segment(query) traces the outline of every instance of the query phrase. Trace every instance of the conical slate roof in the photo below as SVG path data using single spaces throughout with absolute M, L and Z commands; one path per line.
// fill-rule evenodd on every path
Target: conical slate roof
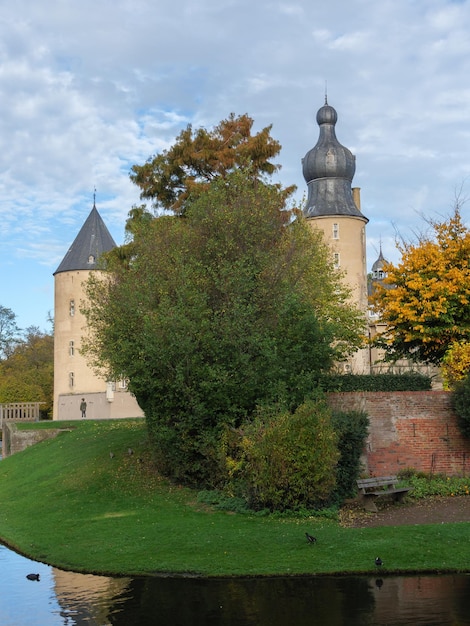
M 54 274 L 70 271 L 81 270 L 90 270 L 97 269 L 97 265 L 100 255 L 117 246 L 103 221 L 94 204 L 92 209 L 89 215 L 67 253 Z
M 336 110 L 325 101 L 325 105 L 319 109 L 316 120 L 320 128 L 319 138 L 316 145 L 307 153 L 302 161 L 304 177 L 308 185 L 308 196 L 307 203 L 304 209 L 304 215 L 309 218 L 327 216 L 348 216 L 359 217 L 368 221 L 357 207 L 353 199 L 351 185 L 355 170 L 355 156 L 337 140 L 335 132 L 335 126 L 338 118 Z

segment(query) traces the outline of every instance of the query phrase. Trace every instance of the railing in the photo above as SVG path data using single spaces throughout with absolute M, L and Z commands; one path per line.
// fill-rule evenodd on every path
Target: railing
M 2 425 L 4 420 L 39 421 L 40 409 L 40 405 L 44 403 L 36 402 L 29 402 L 25 403 L 16 403 L 0 404 L 0 428 Z

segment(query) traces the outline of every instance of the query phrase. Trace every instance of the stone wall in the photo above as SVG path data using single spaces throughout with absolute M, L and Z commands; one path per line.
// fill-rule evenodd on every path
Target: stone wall
M 354 392 L 330 394 L 329 399 L 331 406 L 345 410 L 352 409 L 363 410 L 368 414 L 370 421 L 369 434 L 364 452 L 364 464 L 369 475 L 393 475 L 403 468 L 413 468 L 420 471 L 438 473 L 442 472 L 451 475 L 470 475 L 470 440 L 463 437 L 457 425 L 457 418 L 451 408 L 451 393 L 443 391 L 395 392 Z
M 6 458 L 12 454 L 23 451 L 24 449 L 41 441 L 55 437 L 60 432 L 67 429 L 61 429 L 57 428 L 32 430 L 18 430 L 15 422 L 9 421 L 4 421 L 2 431 L 2 458 Z

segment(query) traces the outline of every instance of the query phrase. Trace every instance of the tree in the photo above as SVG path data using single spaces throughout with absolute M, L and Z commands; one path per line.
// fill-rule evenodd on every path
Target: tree
M 331 265 L 329 251 L 318 233 L 311 230 L 299 214 L 294 221 L 292 211 L 285 210 L 284 198 L 276 188 L 257 182 L 251 170 L 240 169 L 214 181 L 205 192 L 190 203 L 183 218 L 162 215 L 134 232 L 133 258 L 121 264 L 113 254 L 105 276 L 91 276 L 87 286 L 88 303 L 83 307 L 90 331 L 82 346 L 91 363 L 113 379 L 124 376 L 144 411 L 161 468 L 176 479 L 201 485 L 217 481 L 218 440 L 224 427 L 238 427 L 261 403 L 282 402 L 290 408 L 298 406 L 315 386 L 320 372 L 356 349 L 362 339 L 362 314 L 348 304 L 349 293 Z
M 387 276 L 372 297 L 372 304 L 387 327 L 386 333 L 378 337 L 378 344 L 385 349 L 388 357 L 394 360 L 404 357 L 416 361 L 439 364 L 450 346 L 455 342 L 467 341 L 470 337 L 470 231 L 464 226 L 458 206 L 452 216 L 444 222 L 430 221 L 433 237 L 422 235 L 417 243 L 402 243 L 397 246 L 403 257 L 397 267 L 389 263 L 384 266 Z
M 143 165 L 132 166 L 131 180 L 141 188 L 141 198 L 153 200 L 154 208 L 161 208 L 179 213 L 183 211 L 189 197 L 206 190 L 211 182 L 218 177 L 224 178 L 238 167 L 249 165 L 254 179 L 263 180 L 281 168 L 270 161 L 280 152 L 281 146 L 270 134 L 272 126 L 266 127 L 256 134 L 252 136 L 253 119 L 246 114 L 237 117 L 232 113 L 227 119 L 223 120 L 211 131 L 201 128 L 193 132 L 191 125 L 182 131 L 171 148 L 151 158 Z M 295 185 L 281 191 L 287 196 L 294 191 Z
M 10 309 L 1 305 L 0 306 L 0 361 L 8 357 L 15 345 L 19 337 L 20 330 L 16 323 L 16 314 Z
M 0 402 L 43 402 L 41 409 L 43 415 L 48 415 L 52 409 L 53 395 L 53 336 L 43 332 L 36 327 L 29 327 L 5 360 L 0 363 Z

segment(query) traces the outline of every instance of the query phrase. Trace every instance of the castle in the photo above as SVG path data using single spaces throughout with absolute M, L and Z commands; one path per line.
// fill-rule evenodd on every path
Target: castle
M 75 419 L 81 417 L 80 405 L 83 398 L 87 405 L 86 416 L 104 418 L 133 417 L 142 416 L 142 412 L 135 399 L 127 390 L 125 381 L 106 381 L 98 377 L 89 367 L 80 352 L 81 340 L 86 322 L 80 311 L 80 301 L 84 299 L 83 285 L 91 272 L 101 271 L 97 263 L 100 255 L 116 246 L 94 203 L 91 212 L 55 273 L 54 338 L 54 419 Z M 303 174 L 308 187 L 308 199 L 303 213 L 313 228 L 320 229 L 332 251 L 332 261 L 337 268 L 344 270 L 344 278 L 351 290 L 351 298 L 364 314 L 364 322 L 371 336 L 378 332 L 376 323 L 368 318 L 368 285 L 366 255 L 366 225 L 369 219 L 361 212 L 359 188 L 351 188 L 355 170 L 355 156 L 336 139 L 335 126 L 338 118 L 336 110 L 325 101 L 319 110 L 316 117 L 319 128 L 319 137 L 315 146 L 303 158 Z M 380 357 L 368 347 L 355 353 L 342 367 L 345 372 L 371 373 Z M 375 279 L 380 280 L 384 260 L 381 252 L 373 267 Z

